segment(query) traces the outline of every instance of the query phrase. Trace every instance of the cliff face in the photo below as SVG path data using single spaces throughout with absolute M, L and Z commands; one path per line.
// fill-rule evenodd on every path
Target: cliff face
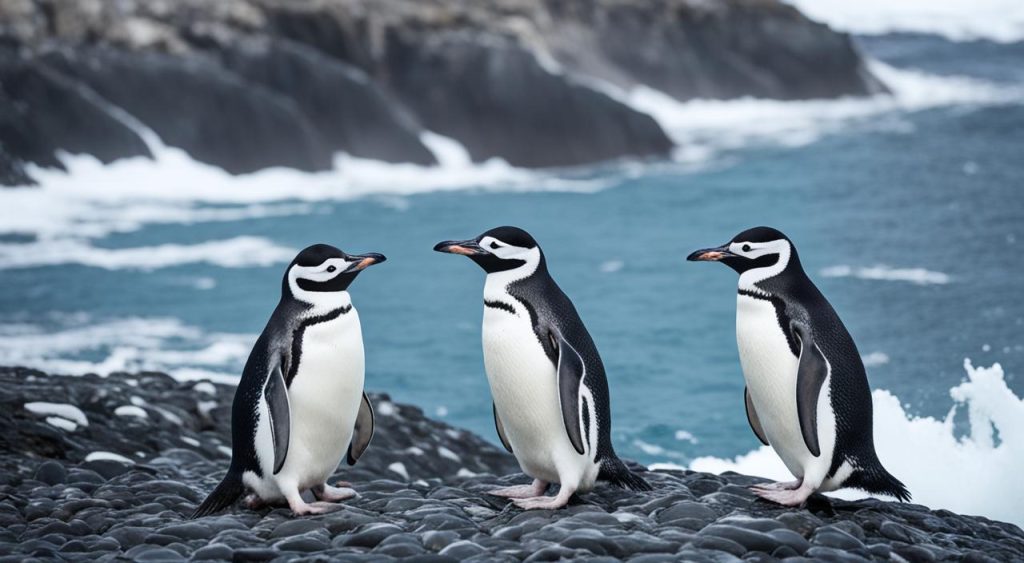
M 148 154 L 135 120 L 154 131 L 166 144 L 182 148 L 197 159 L 239 174 L 275 165 L 324 171 L 337 151 L 392 162 L 434 163 L 435 158 L 419 137 L 425 128 L 462 142 L 476 162 L 498 156 L 515 165 L 533 167 L 577 165 L 622 157 L 662 157 L 673 145 L 654 119 L 621 103 L 605 92 L 647 85 L 680 99 L 752 96 L 788 99 L 870 94 L 883 88 L 865 69 L 847 37 L 815 23 L 774 0 L 529 1 L 278 0 L 164 1 L 119 0 L 6 0 L 0 4 L 0 184 L 29 184 L 23 163 L 59 167 L 54 150 L 92 154 L 103 161 Z
M 250 510 L 237 503 L 220 514 L 195 521 L 184 520 L 218 482 L 229 465 L 231 386 L 179 382 L 161 374 L 61 377 L 25 369 L 0 367 L 0 552 L 10 561 L 27 559 L 176 561 L 193 560 L 384 560 L 418 556 L 431 561 L 545 561 L 606 556 L 619 560 L 666 561 L 774 561 L 794 557 L 793 561 L 1019 561 L 1024 555 L 1024 532 L 1014 525 L 914 505 L 870 500 L 846 502 L 813 495 L 804 508 L 784 508 L 756 498 L 746 487 L 763 480 L 736 474 L 713 475 L 689 471 L 648 471 L 643 474 L 655 490 L 631 493 L 602 483 L 561 510 L 524 512 L 507 501 L 485 494 L 491 488 L 529 482 L 510 455 L 470 433 L 427 418 L 417 407 L 392 403 L 385 395 L 370 395 L 376 411 L 376 432 L 366 453 L 355 466 L 342 465 L 336 478 L 350 481 L 358 494 L 327 515 L 296 518 L 284 506 Z

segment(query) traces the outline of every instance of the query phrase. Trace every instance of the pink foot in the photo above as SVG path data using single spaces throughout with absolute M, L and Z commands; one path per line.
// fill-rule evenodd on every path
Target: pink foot
M 520 499 L 537 497 L 543 494 L 549 483 L 536 479 L 529 485 L 521 485 L 513 486 L 491 490 L 487 494 L 499 497 L 513 499 Z
M 516 505 L 525 510 L 531 510 L 540 509 L 551 510 L 561 508 L 567 505 L 575 489 L 563 485 L 556 496 L 552 497 L 546 496 L 539 496 L 531 498 L 525 498 L 512 500 Z
M 356 496 L 356 492 L 352 489 L 347 487 L 334 487 L 326 484 L 322 484 L 311 489 L 314 496 L 320 501 L 333 502 L 338 502 L 352 498 Z
M 803 504 L 810 495 L 814 492 L 814 488 L 802 485 L 796 489 L 784 490 L 776 490 L 754 489 L 754 493 L 761 498 L 786 506 L 798 506 Z
M 768 491 L 791 490 L 799 488 L 802 483 L 802 479 L 788 482 L 778 482 L 766 484 L 755 484 L 750 486 L 749 488 L 754 491 Z

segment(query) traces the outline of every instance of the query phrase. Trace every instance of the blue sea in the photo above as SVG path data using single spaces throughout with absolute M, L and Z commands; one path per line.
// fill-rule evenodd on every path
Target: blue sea
M 876 432 L 881 459 L 923 503 L 1020 522 L 1024 488 L 1014 472 L 1024 458 L 1024 221 L 1024 42 L 954 41 L 935 35 L 889 34 L 859 37 L 858 43 L 892 93 L 867 99 L 796 102 L 756 100 L 678 102 L 644 89 L 618 95 L 655 116 L 681 145 L 671 161 L 613 163 L 582 169 L 535 172 L 512 168 L 500 161 L 470 164 L 458 143 L 425 133 L 444 165 L 432 168 L 381 164 L 338 155 L 336 171 L 314 175 L 279 169 L 236 178 L 192 160 L 148 134 L 158 158 L 125 160 L 106 167 L 88 157 L 64 155 L 69 172 L 39 171 L 40 188 L 0 191 L 0 364 L 28 365 L 63 374 L 161 369 L 183 379 L 234 380 L 279 297 L 281 275 L 294 253 L 311 243 L 326 242 L 352 252 L 381 251 L 389 261 L 360 275 L 350 290 L 362 320 L 367 357 L 367 386 L 496 442 L 480 343 L 483 273 L 468 260 L 430 251 L 439 240 L 472 237 L 495 225 L 517 225 L 530 231 L 544 248 L 552 275 L 576 304 L 606 363 L 612 395 L 613 440 L 620 455 L 646 463 L 786 476 L 783 468 L 750 432 L 742 406 L 743 385 L 734 336 L 736 275 L 724 266 L 685 262 L 689 251 L 725 242 L 744 228 L 763 224 L 781 229 L 794 241 L 806 269 L 838 311 L 857 342 L 875 392 Z M 969 470 L 980 480 L 951 493 L 947 483 Z

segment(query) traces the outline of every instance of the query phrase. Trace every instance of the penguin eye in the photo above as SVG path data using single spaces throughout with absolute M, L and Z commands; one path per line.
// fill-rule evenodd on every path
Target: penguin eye
M 751 250 L 751 246 L 748 244 L 744 244 L 742 247 L 742 251 L 746 252 L 750 252 Z
M 500 246 L 497 242 L 493 242 L 489 245 L 491 249 L 498 249 Z
M 327 272 L 331 272 L 332 273 L 336 271 L 337 269 L 333 264 L 326 269 Z

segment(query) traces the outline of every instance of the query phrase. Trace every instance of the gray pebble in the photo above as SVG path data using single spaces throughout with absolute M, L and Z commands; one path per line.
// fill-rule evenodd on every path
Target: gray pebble
M 439 554 L 443 556 L 448 556 L 460 559 L 465 559 L 485 552 L 484 548 L 474 542 L 467 540 L 461 540 L 450 544 L 441 550 Z
M 192 556 L 192 559 L 197 561 L 206 560 L 228 560 L 232 559 L 233 551 L 229 546 L 220 543 L 216 543 L 201 548 L 195 551 Z
M 781 544 L 775 538 L 766 533 L 725 524 L 713 524 L 705 528 L 699 532 L 699 536 L 714 536 L 727 539 L 741 545 L 749 551 L 765 552 L 769 553 Z
M 49 485 L 53 485 L 65 483 L 68 475 L 64 466 L 56 461 L 49 460 L 41 464 L 36 471 L 34 475 L 35 479 Z
M 314 519 L 296 519 L 283 522 L 275 527 L 268 537 L 274 539 L 303 534 L 311 531 L 324 529 L 324 523 Z
M 452 543 L 458 540 L 459 536 L 455 532 L 449 531 L 428 531 L 422 535 L 423 546 L 430 551 L 440 551 Z M 511 539 L 518 539 L 518 537 Z

